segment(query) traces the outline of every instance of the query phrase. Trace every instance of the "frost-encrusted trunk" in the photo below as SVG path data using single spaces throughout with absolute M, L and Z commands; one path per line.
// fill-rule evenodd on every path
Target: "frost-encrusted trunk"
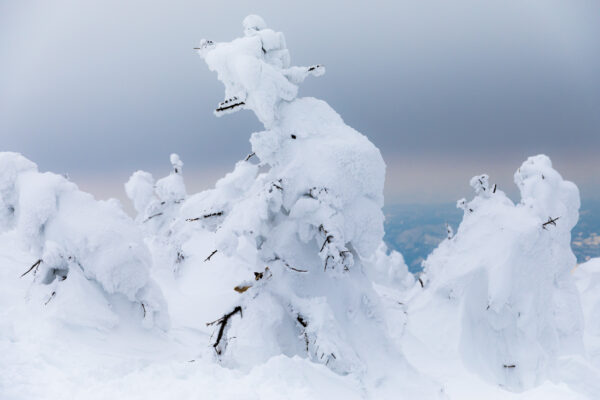
M 0 153 L 0 232 L 11 231 L 36 260 L 30 268 L 24 267 L 23 279 L 33 279 L 34 285 L 31 295 L 36 300 L 50 307 L 64 308 L 65 321 L 74 325 L 81 324 L 96 328 L 109 328 L 118 321 L 109 306 L 111 299 L 124 299 L 129 302 L 144 325 L 150 327 L 155 325 L 166 330 L 169 322 L 166 303 L 160 290 L 149 274 L 151 263 L 150 255 L 136 226 L 115 201 L 97 201 L 89 194 L 79 191 L 76 185 L 60 175 L 38 172 L 36 165 L 18 153 Z
M 472 201 L 459 200 L 458 206 L 464 209 L 464 217 L 455 236 L 443 242 L 427 259 L 421 280 L 425 283 L 425 292 L 416 303 L 429 302 L 429 307 L 447 307 L 439 304 L 455 304 L 456 315 L 461 315 L 459 338 L 460 344 L 460 356 L 465 364 L 485 378 L 508 389 L 518 391 L 533 387 L 556 374 L 556 363 L 559 356 L 582 351 L 582 319 L 578 293 L 570 273 L 577 261 L 570 248 L 570 232 L 578 220 L 579 192 L 573 183 L 566 181 L 553 169 L 549 158 L 541 155 L 528 158 L 515 174 L 514 179 L 521 193 L 521 202 L 515 206 L 495 185 L 489 186 L 487 175 L 476 176 L 470 181 L 477 195 Z

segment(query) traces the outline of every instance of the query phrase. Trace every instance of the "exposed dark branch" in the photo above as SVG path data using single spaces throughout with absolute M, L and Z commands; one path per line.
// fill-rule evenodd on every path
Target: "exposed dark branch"
M 306 328 L 308 324 L 300 314 L 298 314 L 297 317 L 297 321 L 305 328 Z
M 56 294 L 56 293 L 57 292 L 53 291 L 50 297 L 44 304 L 45 305 L 46 305 L 53 299 Z
M 504 364 L 503 367 L 506 368 L 516 368 L 516 365 L 514 364 Z
M 240 106 L 245 105 L 245 102 L 241 102 L 239 103 L 235 103 L 231 105 L 225 106 L 221 106 L 219 107 L 215 110 L 216 112 L 220 112 L 235 108 Z
M 324 249 L 326 245 L 326 244 L 330 243 L 333 238 L 333 236 L 331 235 L 327 235 L 319 252 L 322 252 Z
M 546 226 L 551 225 L 556 226 L 556 222 L 560 217 L 553 218 L 549 217 L 547 222 L 543 223 L 542 226 L 543 229 L 547 230 Z
M 243 317 L 242 310 L 241 306 L 237 306 L 229 313 L 224 315 L 224 316 L 217 320 L 206 324 L 208 326 L 215 324 L 219 324 L 219 329 L 217 337 L 215 342 L 213 346 L 217 354 L 220 355 L 222 351 L 218 347 L 221 341 L 224 334 L 225 329 L 230 318 L 234 315 L 239 312 L 241 317 Z
M 498 185 L 494 184 L 493 191 L 493 193 L 496 193 L 497 186 Z
M 285 263 L 284 264 L 285 266 L 290 269 L 296 272 L 305 273 L 309 272 L 307 271 L 309 270 L 303 270 L 292 267 L 289 264 Z
M 35 268 L 37 273 L 37 267 L 42 263 L 42 259 L 38 259 L 28 270 L 23 273 L 20 277 L 22 277 L 29 273 L 30 272 Z
M 304 270 L 295 268 L 290 266 L 286 261 L 282 260 L 279 256 L 275 255 L 275 258 L 274 258 L 268 261 L 280 261 L 288 268 L 294 271 L 304 273 L 308 272 L 308 270 Z
M 186 221 L 191 222 L 197 221 L 204 218 L 204 219 L 219 216 L 221 216 L 225 213 L 222 211 L 218 211 L 220 212 L 217 212 L 206 214 L 201 217 L 191 218 L 186 219 Z
M 422 288 L 424 287 L 424 284 L 421 278 L 418 278 L 418 280 Z
M 202 216 L 204 217 L 202 218 L 208 218 L 217 216 L 221 216 L 223 215 L 223 211 L 219 211 L 219 212 L 210 213 Z
M 146 315 L 146 309 L 144 303 L 141 303 L 141 306 L 143 310 L 143 316 L 145 319 Z
M 211 257 L 215 254 L 216 254 L 218 250 L 214 250 L 204 261 L 204 262 L 209 261 L 210 261 Z
M 309 348 L 309 340 L 308 335 L 306 332 L 306 327 L 308 326 L 308 322 L 299 314 L 297 316 L 297 320 L 300 325 L 304 328 L 303 330 L 303 334 L 305 341 L 305 345 L 306 351 L 308 354 Z
M 246 158 L 245 157 L 245 161 L 249 161 L 254 155 L 255 157 L 255 152 L 248 154 Z
M 164 215 L 162 214 L 164 213 L 160 212 L 158 213 L 157 213 L 148 217 L 147 219 L 143 221 L 144 223 L 158 216 Z
M 334 258 L 333 257 L 332 255 L 328 255 L 325 261 L 324 270 L 324 272 L 327 268 L 328 262 L 330 258 Z

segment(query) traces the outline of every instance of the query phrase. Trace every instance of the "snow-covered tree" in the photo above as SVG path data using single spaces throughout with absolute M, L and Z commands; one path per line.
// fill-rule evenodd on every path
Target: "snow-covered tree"
M 346 125 L 337 113 L 321 100 L 297 97 L 298 86 L 306 77 L 323 75 L 324 66 L 292 67 L 283 34 L 269 29 L 259 16 L 248 16 L 243 23 L 245 36 L 223 44 L 202 39 L 198 52 L 225 85 L 225 98 L 214 112 L 219 115 L 245 109 L 252 110 L 266 129 L 251 135 L 252 154 L 237 163 L 233 171 L 217 182 L 215 188 L 188 197 L 181 205 L 179 216 L 170 230 L 180 241 L 185 258 L 184 268 L 206 270 L 204 278 L 210 281 L 213 292 L 199 292 L 198 296 L 214 306 L 214 321 L 207 321 L 213 332 L 210 349 L 217 358 L 228 365 L 251 366 L 278 354 L 298 355 L 326 365 L 338 373 L 362 373 L 396 354 L 399 369 L 411 370 L 386 339 L 381 302 L 373 287 L 372 278 L 390 285 L 397 283 L 408 285 L 413 281 L 399 253 L 389 254 L 382 243 L 384 218 L 382 213 L 385 166 L 378 149 L 363 135 Z M 151 179 L 137 172 L 132 178 L 142 185 L 128 183 L 128 190 L 138 210 L 147 208 Z M 220 287 L 228 287 L 228 293 L 214 292 Z
M 153 177 L 150 173 L 143 171 L 137 171 L 133 174 L 125 185 L 125 191 L 132 202 L 137 213 L 137 220 L 146 226 L 149 232 L 154 233 L 168 228 L 169 224 L 173 221 L 181 203 L 186 199 L 186 190 L 182 174 L 183 163 L 177 154 L 171 154 L 170 159 L 172 169 L 169 175 L 155 182 Z
M 494 186 L 490 188 L 487 175 L 474 176 L 470 182 L 477 195 L 470 202 L 460 201 L 458 206 L 466 211 L 464 217 L 453 240 L 443 241 L 424 263 L 427 281 L 423 292 L 413 301 L 411 312 L 433 315 L 435 309 L 451 309 L 448 313 L 460 319 L 451 331 L 443 335 L 457 339 L 459 356 L 468 367 L 485 378 L 508 389 L 518 391 L 533 387 L 556 374 L 557 360 L 560 355 L 582 352 L 582 320 L 579 296 L 570 273 L 577 261 L 570 248 L 570 232 L 578 220 L 579 192 L 574 184 L 565 180 L 554 170 L 548 157 L 541 155 L 526 160 L 515 174 L 514 179 L 521 193 L 521 201 L 516 205 L 501 191 Z M 441 340 L 449 350 L 456 347 Z
M 0 154 L 0 232 L 13 231 L 25 249 L 33 255 L 36 260 L 29 269 L 24 267 L 23 279 L 33 278 L 34 283 L 32 296 L 47 305 L 62 308 L 71 324 L 86 323 L 93 321 L 110 325 L 116 322 L 116 317 L 110 309 L 110 304 L 124 300 L 129 304 L 130 312 L 149 327 L 156 325 L 167 330 L 169 321 L 166 303 L 160 290 L 149 274 L 151 258 L 138 229 L 115 200 L 97 201 L 90 195 L 79 190 L 76 185 L 60 175 L 38 172 L 36 165 L 19 154 L 5 152 Z M 93 318 L 100 308 L 106 317 L 100 322 Z M 84 304 L 88 308 L 89 314 L 82 310 Z

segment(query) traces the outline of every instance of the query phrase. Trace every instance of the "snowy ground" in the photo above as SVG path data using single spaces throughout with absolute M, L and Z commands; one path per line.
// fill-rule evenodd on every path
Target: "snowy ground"
M 277 356 L 247 372 L 225 368 L 202 356 L 209 345 L 208 334 L 202 316 L 202 305 L 194 304 L 194 296 L 185 294 L 192 288 L 176 287 L 174 281 L 161 284 L 164 292 L 176 297 L 169 302 L 173 327 L 167 334 L 157 329 L 149 331 L 123 318 L 119 321 L 118 329 L 108 331 L 70 326 L 55 317 L 60 298 L 53 298 L 47 305 L 28 301 L 32 280 L 20 276 L 32 262 L 31 256 L 20 249 L 9 233 L 0 236 L 0 355 L 0 397 L 4 400 L 56 399 L 75 398 L 98 399 L 116 398 L 131 399 L 185 399 L 204 398 L 227 399 L 358 399 L 409 398 L 394 390 L 393 382 L 386 384 L 385 393 L 378 392 L 378 387 L 368 387 L 351 376 L 339 376 L 323 366 L 298 357 Z M 595 376 L 572 376 L 576 386 L 587 386 L 589 397 L 575 391 L 565 383 L 555 384 L 548 382 L 526 393 L 515 394 L 487 384 L 464 368 L 459 360 L 448 358 L 438 349 L 426 347 L 420 338 L 444 328 L 449 319 L 445 319 L 445 310 L 441 309 L 435 319 L 420 320 L 417 314 L 409 316 L 409 326 L 414 323 L 414 329 L 399 339 L 406 357 L 421 372 L 433 377 L 443 385 L 447 399 L 593 399 L 592 392 L 599 389 Z M 600 258 L 586 268 L 600 276 Z M 596 344 L 596 362 L 600 357 L 600 347 Z M 566 360 L 564 369 L 578 360 Z M 588 295 L 598 297 L 598 288 Z

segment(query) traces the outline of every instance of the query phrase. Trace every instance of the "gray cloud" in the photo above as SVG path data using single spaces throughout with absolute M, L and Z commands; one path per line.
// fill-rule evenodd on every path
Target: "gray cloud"
M 437 199 L 452 200 L 473 174 L 490 170 L 509 183 L 513 171 L 528 154 L 547 153 L 566 177 L 578 182 L 584 196 L 600 197 L 600 73 L 600 4 L 596 1 L 457 1 L 340 3 L 316 1 L 292 2 L 168 2 L 118 1 L 88 2 L 60 0 L 0 2 L 0 149 L 24 152 L 44 169 L 70 173 L 73 178 L 98 183 L 96 190 L 112 194 L 120 193 L 122 181 L 134 170 L 167 171 L 169 152 L 180 152 L 188 171 L 204 186 L 209 178 L 225 170 L 249 151 L 248 134 L 262 128 L 248 111 L 217 119 L 211 111 L 224 94 L 221 85 L 192 50 L 202 36 L 222 41 L 241 35 L 241 18 L 250 13 L 260 13 L 272 28 L 284 31 L 295 64 L 325 63 L 329 71 L 324 77 L 304 83 L 300 93 L 326 99 L 349 124 L 365 134 L 380 148 L 389 165 L 387 190 L 393 201 Z M 439 185 L 430 185 L 443 177 Z

